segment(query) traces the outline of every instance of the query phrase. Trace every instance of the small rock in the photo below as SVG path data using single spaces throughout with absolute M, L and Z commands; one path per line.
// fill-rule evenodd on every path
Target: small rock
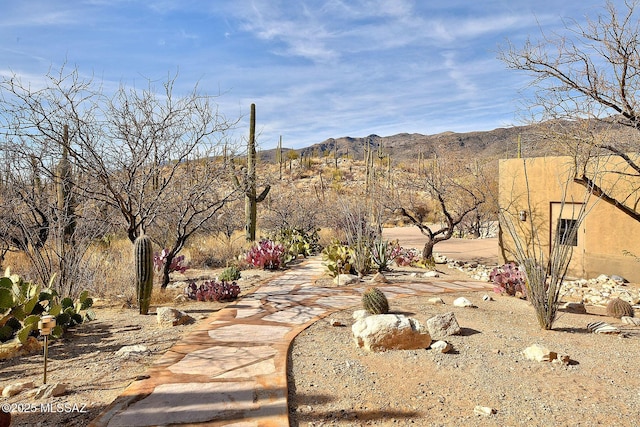
M 475 307 L 471 301 L 464 297 L 460 297 L 455 300 L 454 299 L 453 305 L 457 307 Z
M 494 301 L 494 300 L 490 295 L 486 294 L 484 296 L 483 294 L 482 300 L 485 301 Z
M 587 314 L 587 311 L 584 304 L 582 303 L 568 302 L 560 306 L 560 309 L 570 313 L 581 314 Z
M 498 412 L 494 409 L 489 407 L 480 406 L 476 406 L 474 409 L 474 413 L 479 415 L 488 416 L 489 416 Z
M 607 282 L 609 279 L 608 275 L 602 274 L 595 279 L 598 282 Z
M 552 363 L 556 364 L 569 365 L 571 360 L 569 355 L 561 355 L 556 359 L 552 360 Z
M 431 336 L 440 338 L 443 337 L 460 334 L 461 330 L 453 312 L 449 312 L 443 314 L 437 315 L 427 320 L 426 324 Z
M 382 273 L 378 272 L 371 278 L 370 282 L 373 283 L 389 283 L 389 281 Z
M 523 353 L 528 360 L 532 360 L 540 362 L 546 361 L 550 362 L 558 357 L 556 352 L 549 351 L 546 347 L 536 344 L 534 344 L 525 349 Z
M 595 322 L 587 323 L 587 328 L 590 332 L 598 334 L 619 334 L 621 331 L 617 328 L 605 322 L 599 321 Z
M 621 320 L 623 324 L 626 324 L 636 326 L 640 326 L 640 318 L 631 317 L 627 316 L 622 316 L 620 320 Z
M 427 302 L 430 304 L 436 305 L 445 304 L 445 302 L 439 297 L 432 297 L 434 298 L 429 298 Z
M 5 412 L 4 410 L 0 410 L 0 427 L 9 427 L 11 424 L 11 413 L 9 412 Z
M 2 397 L 11 397 L 16 395 L 20 393 L 25 390 L 30 389 L 34 387 L 34 383 L 31 381 L 25 382 L 20 382 L 9 385 L 3 388 L 2 393 Z
M 436 271 L 427 271 L 429 272 L 425 272 L 423 275 L 424 278 L 436 278 L 440 277 L 439 273 Z
M 618 284 L 624 284 L 629 282 L 624 278 L 618 275 L 611 275 L 610 278 L 612 280 Z
M 115 355 L 123 358 L 127 358 L 131 357 L 148 355 L 152 352 L 144 345 L 132 345 L 130 346 L 124 346 L 117 351 Z
M 339 274 L 334 278 L 333 282 L 337 285 L 340 286 L 345 286 L 353 284 L 359 282 L 360 278 L 356 275 L 346 274 Z
M 345 324 L 338 320 L 334 319 L 330 319 L 329 322 L 330 326 L 335 327 L 341 327 L 345 326 Z
M 435 263 L 438 264 L 447 264 L 448 261 L 446 256 L 442 255 L 436 255 L 434 254 L 433 258 Z
M 31 391 L 29 394 L 32 397 L 36 399 L 44 399 L 61 396 L 65 394 L 67 390 L 67 384 L 61 383 L 56 383 L 54 384 L 44 384 L 36 389 Z
M 156 318 L 158 325 L 169 326 L 175 326 L 192 323 L 195 319 L 184 312 L 170 307 L 159 307 L 156 311 L 157 318 Z
M 432 343 L 430 347 L 433 350 L 435 350 L 441 353 L 447 353 L 452 350 L 452 348 L 451 344 L 445 341 L 440 340 Z

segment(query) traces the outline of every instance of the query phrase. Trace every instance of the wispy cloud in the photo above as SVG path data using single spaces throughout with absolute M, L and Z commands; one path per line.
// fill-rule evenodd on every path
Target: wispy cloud
M 489 0 L 481 2 L 458 0 L 435 2 L 408 0 L 219 0 L 212 2 L 193 0 L 82 0 L 55 4 L 45 0 L 7 2 L 0 17 L 0 56 L 4 68 L 0 74 L 15 72 L 26 81 L 39 82 L 49 69 L 59 67 L 66 61 L 86 75 L 98 75 L 107 91 L 121 84 L 139 85 L 147 79 L 160 80 L 179 70 L 178 91 L 187 91 L 197 83 L 202 91 L 221 95 L 217 100 L 223 113 L 230 117 L 246 114 L 250 103 L 257 103 L 261 145 L 274 147 L 280 134 L 288 145 L 305 146 L 332 137 L 415 132 L 469 131 L 502 126 L 514 118 L 516 106 L 514 102 L 525 78 L 508 71 L 496 58 L 497 46 L 507 38 L 517 41 L 538 33 L 538 27 L 551 30 L 563 28 L 562 17 L 572 16 L 580 20 L 585 13 L 592 13 L 602 0 L 536 0 Z M 244 136 L 245 122 L 238 128 L 238 137 Z

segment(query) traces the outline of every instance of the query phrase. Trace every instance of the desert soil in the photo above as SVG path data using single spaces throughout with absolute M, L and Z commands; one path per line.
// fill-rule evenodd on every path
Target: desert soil
M 446 338 L 455 347 L 453 352 L 444 355 L 428 349 L 369 353 L 356 347 L 351 336 L 352 309 L 339 312 L 310 326 L 293 341 L 289 356 L 290 420 L 292 426 L 388 426 L 407 425 L 430 426 L 597 426 L 634 426 L 640 411 L 640 329 L 621 325 L 616 319 L 605 317 L 602 307 L 587 307 L 588 314 L 562 313 L 553 331 L 540 331 L 532 308 L 526 301 L 492 294 L 494 301 L 482 301 L 482 293 L 442 294 L 445 305 L 430 305 L 426 297 L 409 297 L 390 301 L 392 312 L 410 315 L 422 323 L 435 314 L 453 311 L 462 329 L 462 334 Z M 77 328 L 49 348 L 48 383 L 68 383 L 70 389 L 64 396 L 50 399 L 45 403 L 61 403 L 86 412 L 30 413 L 13 413 L 13 426 L 83 426 L 88 424 L 136 378 L 194 325 L 179 326 L 169 329 L 157 325 L 155 316 L 139 316 L 134 309 L 104 301 L 97 308 L 98 319 Z M 0 387 L 22 381 L 33 381 L 37 387 L 42 383 L 42 355 L 33 354 L 0 362 Z M 570 365 L 528 361 L 521 352 L 533 343 L 543 344 L 552 351 L 570 356 Z M 200 322 L 225 304 L 188 302 L 180 305 L 167 303 L 193 315 Z M 585 330 L 588 322 L 603 320 L 621 327 L 621 335 L 594 335 Z M 136 358 L 120 359 L 113 355 L 123 345 L 146 344 L 151 354 Z M 243 293 L 249 292 L 273 273 L 252 271 L 244 272 Z M 451 302 L 461 294 L 471 300 L 478 308 L 455 308 Z M 11 398 L 3 398 L 2 403 L 41 403 L 17 394 Z M 442 278 L 464 278 L 463 273 L 442 266 Z M 473 414 L 476 406 L 490 407 L 495 413 L 487 416 Z M 413 270 L 397 270 L 388 276 L 393 280 L 400 280 Z M 344 327 L 329 326 L 332 319 L 342 322 Z M 470 254 L 456 245 L 460 258 Z M 325 279 L 318 282 L 319 286 L 328 283 Z

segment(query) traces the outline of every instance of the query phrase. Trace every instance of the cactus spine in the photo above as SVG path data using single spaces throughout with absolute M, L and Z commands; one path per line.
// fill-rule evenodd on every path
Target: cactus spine
M 144 315 L 148 314 L 151 296 L 153 281 L 153 260 L 152 243 L 150 238 L 143 234 L 138 237 L 134 242 L 134 252 L 136 283 L 136 290 L 139 309 L 139 313 Z
M 364 309 L 373 314 L 385 314 L 389 312 L 389 304 L 387 299 L 383 292 L 378 289 L 379 288 L 371 287 L 364 291 L 364 293 L 362 297 L 362 301 Z

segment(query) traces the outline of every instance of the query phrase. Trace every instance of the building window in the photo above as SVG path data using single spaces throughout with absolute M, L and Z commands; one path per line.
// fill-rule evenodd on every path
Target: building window
M 559 218 L 557 225 L 557 235 L 559 239 L 559 243 L 564 245 L 577 246 L 577 220 L 571 219 L 567 219 Z

